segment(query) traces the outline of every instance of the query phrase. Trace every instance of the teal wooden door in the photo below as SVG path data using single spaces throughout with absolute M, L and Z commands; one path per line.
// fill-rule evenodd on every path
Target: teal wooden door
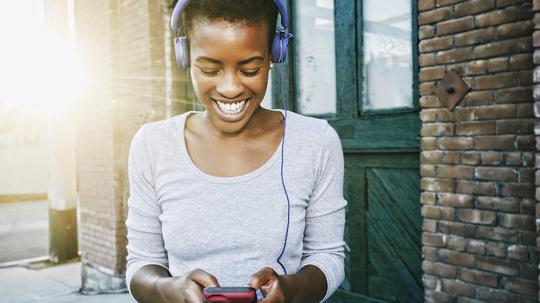
M 365 31 L 384 31 L 390 38 L 401 35 L 399 29 L 392 28 L 383 22 L 370 22 L 363 19 L 365 6 L 378 0 L 334 1 L 331 6 L 328 1 L 316 0 L 288 4 L 292 17 L 293 31 L 298 35 L 285 67 L 285 83 L 281 87 L 278 73 L 273 75 L 273 94 L 274 106 L 278 107 L 283 89 L 289 108 L 304 114 L 309 101 L 309 91 L 309 82 L 328 81 L 324 76 L 306 82 L 306 70 L 313 66 L 324 64 L 326 60 L 335 60 L 335 111 L 331 106 L 327 113 L 309 113 L 306 114 L 327 119 L 340 135 L 345 156 L 345 196 L 348 201 L 345 236 L 348 247 L 346 254 L 346 280 L 328 302 L 423 302 L 421 259 L 421 244 L 422 222 L 420 210 L 419 143 L 420 123 L 418 109 L 417 77 L 416 24 L 415 1 L 407 2 L 410 7 L 409 18 L 412 35 L 409 41 L 411 52 L 410 79 L 400 75 L 388 75 L 388 78 L 410 80 L 411 95 L 403 106 L 384 106 L 370 104 L 370 93 L 377 90 L 392 89 L 401 84 L 378 78 L 377 83 L 366 83 L 374 78 L 367 74 L 367 69 L 376 74 L 378 66 L 366 65 L 366 37 L 374 36 Z M 324 48 L 323 41 L 318 41 L 316 35 L 301 36 L 303 24 L 329 24 L 324 20 L 325 8 L 333 10 L 335 57 L 317 57 L 317 50 L 311 50 L 309 45 Z M 315 97 L 325 95 L 326 91 L 321 91 Z M 323 84 L 329 88 L 334 86 Z

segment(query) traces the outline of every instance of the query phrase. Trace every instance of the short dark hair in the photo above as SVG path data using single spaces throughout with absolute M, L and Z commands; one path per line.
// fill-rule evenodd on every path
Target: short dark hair
M 192 31 L 195 18 L 200 18 L 212 21 L 215 20 L 222 20 L 233 23 L 241 21 L 257 24 L 263 22 L 267 23 L 269 31 L 268 35 L 269 49 L 271 49 L 272 42 L 275 34 L 278 9 L 273 0 L 191 0 L 182 14 L 181 23 L 182 30 L 180 34 L 189 37 Z

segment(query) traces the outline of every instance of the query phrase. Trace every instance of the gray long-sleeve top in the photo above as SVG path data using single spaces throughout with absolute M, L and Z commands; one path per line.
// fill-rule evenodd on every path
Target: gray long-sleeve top
M 282 143 L 275 151 L 269 160 L 257 169 L 244 175 L 232 177 L 219 177 L 206 174 L 191 161 L 184 140 L 184 126 L 188 113 L 143 125 L 131 140 L 128 164 L 130 195 L 128 201 L 128 217 L 126 222 L 128 234 L 126 282 L 129 288 L 131 279 L 136 270 L 147 264 L 154 264 L 166 267 L 173 276 L 181 276 L 194 269 L 201 268 L 216 276 L 221 286 L 246 286 L 250 275 L 267 265 L 280 274 L 285 274 L 277 262 L 285 239 L 288 206 L 282 185 L 280 169 Z M 343 238 L 346 201 L 343 196 L 344 158 L 340 141 L 334 129 L 324 120 L 288 112 L 284 148 L 284 180 L 291 204 L 289 229 L 285 252 L 280 260 L 290 275 L 309 263 L 317 267 L 324 273 L 327 283 L 327 292 L 322 302 L 334 293 L 344 278 L 344 243 Z

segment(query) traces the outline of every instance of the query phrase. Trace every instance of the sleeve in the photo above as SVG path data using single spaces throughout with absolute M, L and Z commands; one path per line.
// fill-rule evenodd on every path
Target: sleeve
M 315 172 L 316 183 L 306 211 L 306 226 L 304 234 L 302 260 L 300 266 L 313 265 L 317 267 L 324 273 L 327 283 L 327 293 L 321 302 L 326 301 L 337 289 L 344 279 L 344 244 L 345 208 L 347 203 L 343 196 L 344 164 L 344 158 L 341 144 L 338 134 L 328 123 L 327 127 L 318 157 Z
M 158 265 L 168 269 L 168 262 L 167 253 L 164 247 L 161 224 L 159 217 L 161 213 L 161 208 L 157 201 L 155 192 L 152 165 L 146 149 L 144 124 L 135 135 L 132 140 L 130 147 L 128 158 L 128 174 L 130 194 L 128 200 L 128 213 L 126 222 L 128 243 L 127 248 L 126 283 L 131 294 L 130 282 L 133 275 L 136 271 L 145 265 L 152 264 Z

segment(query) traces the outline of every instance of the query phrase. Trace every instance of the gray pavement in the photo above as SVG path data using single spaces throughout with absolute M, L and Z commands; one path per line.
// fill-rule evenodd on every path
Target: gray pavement
M 137 302 L 127 293 L 121 294 L 93 295 L 83 295 L 79 293 L 81 282 L 81 262 L 75 262 L 53 266 L 46 262 L 18 266 L 14 267 L 0 268 L 0 303 L 24 303 L 29 302 L 52 303 L 65 303 L 69 302 L 92 303 L 133 303 Z
M 48 200 L 40 200 L 38 201 L 10 202 L 0 203 L 0 263 L 43 256 L 48 256 L 49 237 Z

